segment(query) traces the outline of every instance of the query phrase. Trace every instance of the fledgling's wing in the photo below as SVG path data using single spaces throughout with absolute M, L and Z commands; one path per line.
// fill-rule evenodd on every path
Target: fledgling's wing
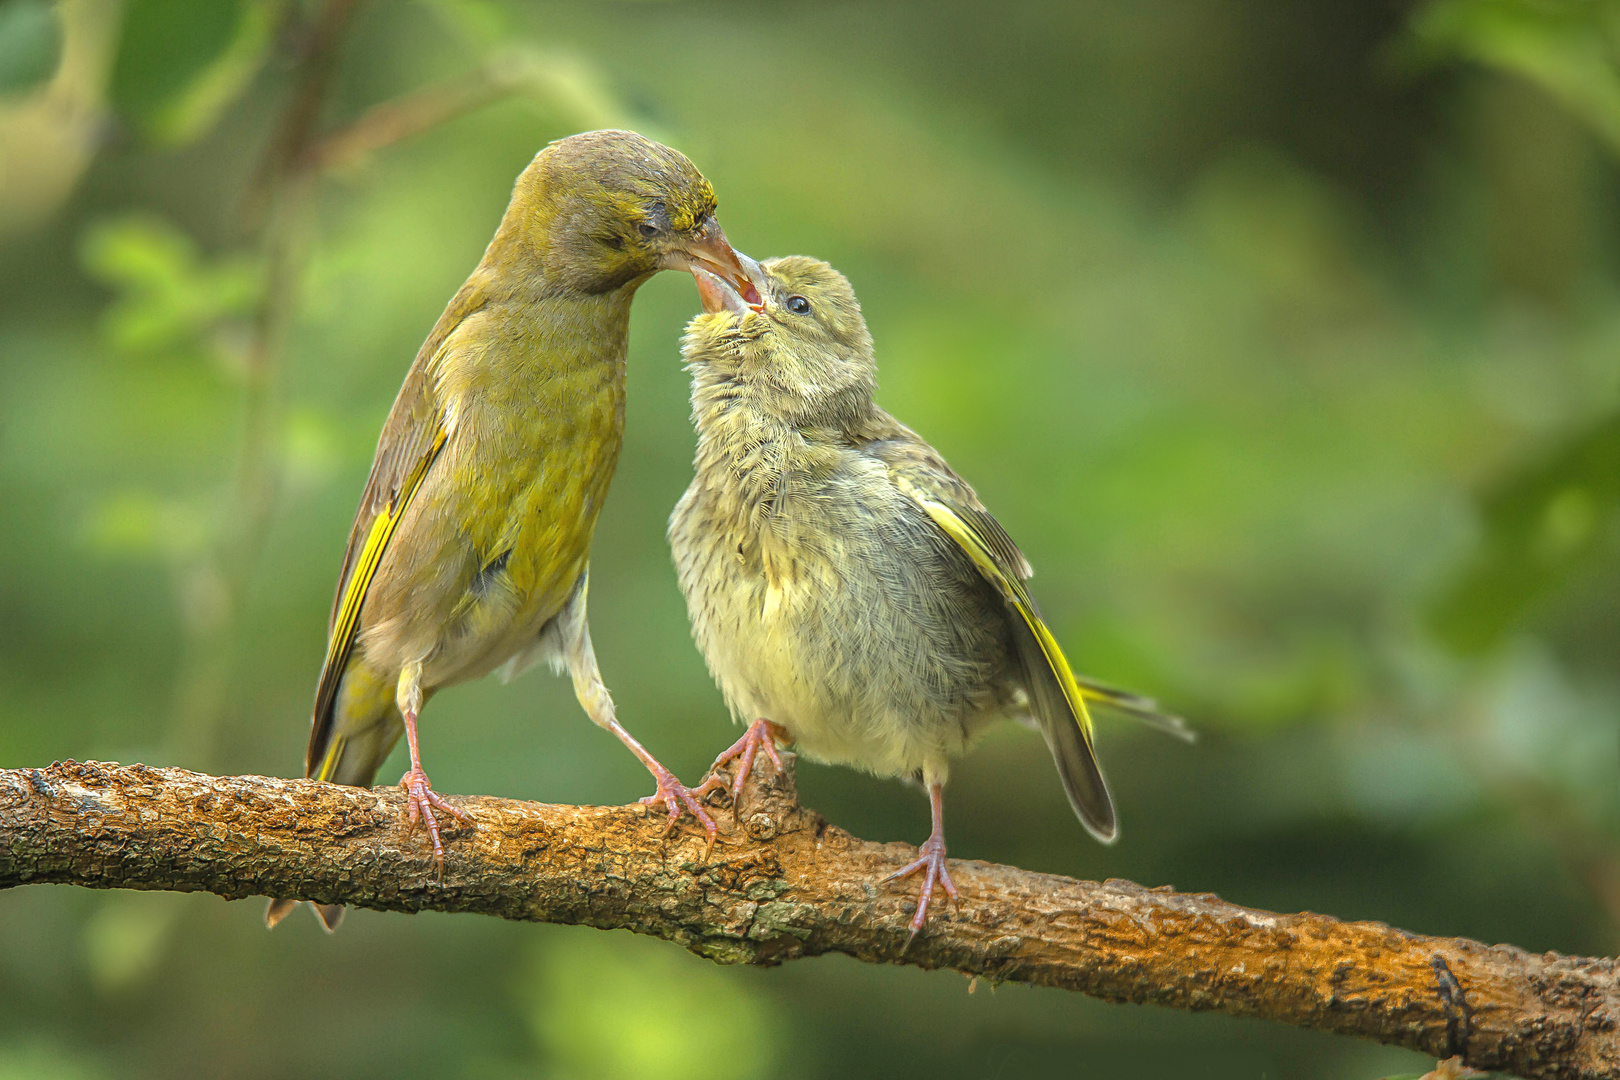
M 1026 674 L 1032 710 L 1054 758 L 1072 808 L 1091 834 L 1106 843 L 1118 837 L 1115 810 L 1095 756 L 1091 721 L 1081 686 L 1023 583 L 1033 571 L 1008 534 L 979 501 L 971 487 L 954 472 L 937 452 L 904 426 L 892 421 L 893 428 L 867 447 L 867 452 L 885 463 L 896 489 L 916 502 L 940 530 L 968 556 L 983 577 L 993 585 L 1017 617 L 1010 622 Z
M 329 641 L 317 689 L 306 759 L 306 776 L 329 780 L 342 757 L 344 739 L 333 735 L 337 695 L 355 644 L 366 596 L 398 525 L 448 439 L 443 404 L 437 400 L 430 368 L 466 318 L 484 307 L 482 292 L 471 280 L 453 299 L 417 355 L 381 433 L 373 466 L 352 524 L 329 624 Z

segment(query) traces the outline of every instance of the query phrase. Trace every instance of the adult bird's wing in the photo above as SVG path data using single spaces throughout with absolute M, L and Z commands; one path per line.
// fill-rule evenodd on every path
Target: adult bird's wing
M 897 423 L 891 437 L 869 445 L 870 451 L 886 464 L 897 489 L 916 502 L 937 527 L 968 556 L 981 575 L 996 588 L 1014 614 L 1014 637 L 1026 674 L 1032 710 L 1056 763 L 1072 808 L 1086 828 L 1099 840 L 1110 843 L 1118 836 L 1114 808 L 1095 756 L 1091 720 L 1085 702 L 1086 695 L 1024 585 L 1033 570 L 1005 530 L 982 505 L 973 491 L 928 444 Z
M 333 734 L 338 692 L 355 645 L 366 595 L 398 526 L 448 439 L 444 410 L 434 391 L 432 366 L 466 318 L 484 306 L 471 282 L 453 299 L 417 355 L 381 433 L 374 462 L 351 529 L 329 623 L 329 641 L 317 689 L 310 738 L 306 754 L 306 776 L 328 780 L 342 757 L 344 738 Z

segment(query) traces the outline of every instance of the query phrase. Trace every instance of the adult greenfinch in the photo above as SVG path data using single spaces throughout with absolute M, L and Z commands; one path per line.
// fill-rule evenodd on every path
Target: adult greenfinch
M 1087 699 L 1103 701 L 1177 732 L 1186 729 L 1150 701 L 1077 678 L 1024 586 L 1032 568 L 968 485 L 928 443 L 875 404 L 876 368 L 871 338 L 848 280 L 822 261 L 790 256 L 764 263 L 759 304 L 724 276 L 695 269 L 704 309 L 689 325 L 683 344 L 698 435 L 694 478 L 672 514 L 668 535 L 696 640 L 736 720 L 753 722 L 714 766 L 738 759 L 731 795 L 738 800 L 758 750 L 776 759 L 775 741 L 789 742 L 811 759 L 921 780 L 931 800 L 932 830 L 917 859 L 885 880 L 923 875 L 908 943 L 924 925 L 936 885 L 957 896 L 946 865 L 941 799 L 951 758 L 964 752 L 987 725 L 1001 716 L 1033 722 L 1044 735 L 1073 810 L 1096 839 L 1110 843 L 1117 835 L 1115 808 L 1096 758 Z
M 617 736 L 653 774 L 657 790 L 643 802 L 664 805 L 671 827 L 684 809 L 696 816 L 712 840 L 716 826 L 695 797 L 620 725 L 595 660 L 586 618 L 589 554 L 594 527 L 621 450 L 627 342 L 631 303 L 638 287 L 660 269 L 707 269 L 745 297 L 759 300 L 750 272 L 722 235 L 711 185 L 685 156 L 634 133 L 602 130 L 562 139 L 543 148 L 519 176 L 509 205 L 483 257 L 421 346 L 383 428 L 339 576 L 306 757 L 306 774 L 317 779 L 366 787 L 403 732 L 411 764 L 403 779 L 411 828 L 423 823 L 440 866 L 445 855 L 436 811 L 470 821 L 433 791 L 420 762 L 418 712 L 435 691 L 500 669 L 507 679 L 542 659 L 569 673 L 578 699 L 591 719 Z M 277 899 L 265 916 L 272 927 L 294 903 Z M 324 923 L 334 929 L 342 909 L 316 905 Z

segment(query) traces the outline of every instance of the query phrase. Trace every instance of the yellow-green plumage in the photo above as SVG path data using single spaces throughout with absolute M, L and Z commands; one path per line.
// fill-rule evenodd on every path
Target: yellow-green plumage
M 659 778 L 659 799 L 684 799 L 685 791 L 618 726 L 595 663 L 585 619 L 589 548 L 622 445 L 628 324 L 634 291 L 657 270 L 705 265 L 750 289 L 745 270 L 717 227 L 712 187 L 683 155 L 633 133 L 607 131 L 564 139 L 544 149 L 517 180 L 510 204 L 479 265 L 451 301 L 415 359 L 380 435 L 375 461 L 352 528 L 334 603 L 327 656 L 318 686 L 306 764 L 309 776 L 365 786 L 433 692 L 503 667 L 509 676 L 544 658 L 569 671 L 590 718 L 619 735 Z M 431 806 L 457 813 L 432 794 L 418 764 L 412 729 L 411 813 L 425 817 L 437 855 L 441 851 Z
M 342 686 L 358 668 L 366 693 L 348 696 L 338 689 L 330 720 L 313 733 L 307 766 L 338 782 L 367 783 L 401 731 L 390 678 L 383 701 L 368 670 L 395 676 L 408 661 L 423 658 L 423 690 L 446 687 L 543 652 L 538 631 L 563 607 L 584 572 L 594 525 L 612 477 L 622 440 L 625 356 L 631 289 L 624 288 L 597 298 L 491 298 L 478 274 L 459 299 L 474 309 L 449 332 L 395 406 L 383 439 L 403 437 L 410 450 L 397 459 L 414 467 L 443 442 L 385 549 L 364 597 L 352 658 L 323 672 L 322 689 Z M 394 738 L 371 741 L 365 756 L 327 762 L 326 739 L 347 739 L 381 723 Z M 373 523 L 357 520 L 352 546 L 364 553 Z M 338 608 L 362 598 L 346 590 Z

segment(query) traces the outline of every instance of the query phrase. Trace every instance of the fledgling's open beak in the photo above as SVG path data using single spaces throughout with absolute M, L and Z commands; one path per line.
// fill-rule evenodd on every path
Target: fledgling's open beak
M 763 311 L 764 303 L 759 287 L 764 283 L 763 273 L 756 262 L 731 247 L 717 221 L 710 217 L 693 239 L 680 249 L 666 253 L 661 261 L 664 268 L 691 270 L 701 283 L 700 270 L 720 278 L 732 287 L 743 302 L 756 311 Z
M 704 313 L 727 311 L 741 318 L 751 311 L 758 311 L 763 305 L 758 307 L 748 304 L 728 280 L 701 267 L 693 267 L 692 273 L 698 288 Z

